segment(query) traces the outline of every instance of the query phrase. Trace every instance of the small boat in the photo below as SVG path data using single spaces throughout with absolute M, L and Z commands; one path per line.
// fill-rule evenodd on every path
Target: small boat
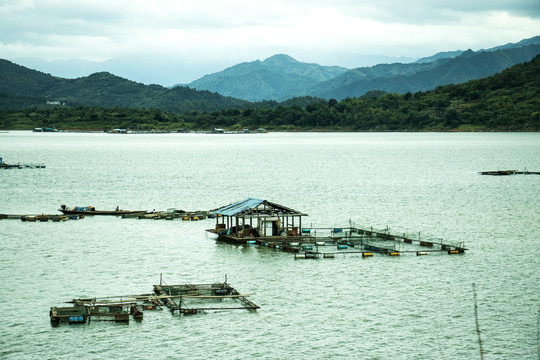
M 117 207 L 116 210 L 110 210 L 112 211 L 104 210 L 96 210 L 94 206 L 79 207 L 79 206 L 71 208 L 66 207 L 66 205 L 61 205 L 61 208 L 57 210 L 66 215 L 110 215 L 119 216 L 129 214 L 146 213 L 146 210 L 122 210 Z
M 480 175 L 491 175 L 498 176 L 507 175 L 511 175 L 516 174 L 517 171 L 515 170 L 498 170 L 496 171 L 489 171 L 479 172 Z

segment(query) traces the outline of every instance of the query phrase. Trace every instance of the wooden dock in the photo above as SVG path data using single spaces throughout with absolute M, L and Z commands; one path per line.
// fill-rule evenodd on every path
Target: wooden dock
M 44 168 L 47 167 L 43 164 L 24 164 L 20 163 L 14 164 L 10 164 L 3 162 L 2 157 L 0 157 L 0 169 L 20 169 L 29 168 L 33 169 L 40 168 Z
M 0 214 L 0 220 L 4 219 L 13 220 L 20 220 L 24 222 L 46 222 L 50 221 L 57 222 L 61 222 L 69 220 L 75 220 L 84 218 L 84 216 L 75 215 L 71 216 L 60 214 Z
M 214 217 L 214 214 L 210 211 L 186 211 L 173 209 L 169 209 L 165 211 L 152 211 L 144 213 L 134 214 L 128 214 L 122 215 L 122 218 L 152 219 L 155 220 L 169 220 L 180 219 L 184 221 L 196 221 Z

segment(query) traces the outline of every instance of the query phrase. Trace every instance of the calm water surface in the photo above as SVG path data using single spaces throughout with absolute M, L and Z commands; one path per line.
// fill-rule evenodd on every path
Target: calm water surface
M 113 358 L 152 359 L 212 358 L 229 359 L 355 358 L 376 359 L 480 359 L 474 316 L 473 282 L 477 287 L 479 320 L 486 359 L 537 359 L 540 276 L 540 176 L 479 176 L 478 171 L 505 169 L 540 171 L 540 134 L 479 134 L 399 133 L 339 134 L 283 133 L 228 135 L 178 134 L 154 135 L 127 135 L 9 132 L 0 134 L 0 156 L 8 163 L 45 163 L 47 168 L 0 171 L 0 214 L 55 213 L 60 205 L 91 205 L 97 208 L 210 210 L 249 197 L 261 198 L 309 213 L 308 225 L 330 227 L 352 224 L 437 236 L 451 242 L 464 242 L 469 251 L 463 256 L 387 257 L 381 255 L 366 259 L 350 255 L 318 260 L 294 260 L 293 255 L 262 248 L 218 244 L 203 232 L 214 225 L 213 219 L 196 222 L 143 220 L 97 217 L 61 223 L 26 223 L 14 220 L 0 220 L 0 359 L 109 359 Z M 145 313 L 143 322 L 126 325 L 94 322 L 86 325 L 50 327 L 48 309 L 76 297 L 100 297 L 150 292 L 162 273 L 167 283 L 206 283 L 227 280 L 242 293 L 251 294 L 251 300 L 262 307 L 257 312 L 227 311 L 184 317 L 173 316 L 167 311 Z

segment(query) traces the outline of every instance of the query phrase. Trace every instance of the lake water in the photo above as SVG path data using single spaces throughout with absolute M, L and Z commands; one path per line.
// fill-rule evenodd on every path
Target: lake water
M 476 283 L 479 325 L 486 359 L 537 359 L 540 282 L 540 175 L 480 176 L 479 171 L 510 169 L 540 171 L 540 133 L 282 133 L 219 135 L 185 134 L 133 135 L 58 133 L 4 132 L 0 134 L 0 156 L 8 163 L 45 163 L 46 169 L 0 170 L 0 214 L 56 213 L 61 204 L 98 208 L 209 210 L 251 197 L 260 198 L 308 213 L 307 226 L 344 227 L 353 224 L 440 237 L 450 242 L 464 242 L 468 250 L 465 255 L 403 256 L 396 258 L 380 255 L 370 258 L 348 255 L 333 259 L 295 260 L 293 255 L 270 249 L 217 243 L 203 231 L 214 226 L 212 219 L 197 222 L 88 217 L 78 221 L 29 223 L 16 220 L 0 220 L 0 358 L 5 359 L 208 359 L 295 359 L 359 358 L 364 359 L 480 359 L 472 285 Z M 225 280 L 261 307 L 257 312 L 223 311 L 185 317 L 173 316 L 169 311 L 145 312 L 143 322 L 121 325 L 107 322 L 51 327 L 48 309 L 78 297 L 98 297 L 150 293 L 162 274 L 168 284 L 221 282 Z

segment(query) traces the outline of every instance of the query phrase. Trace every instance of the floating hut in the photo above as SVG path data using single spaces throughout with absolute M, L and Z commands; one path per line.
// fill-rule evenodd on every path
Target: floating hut
M 311 236 L 302 233 L 302 217 L 309 215 L 275 203 L 260 199 L 252 198 L 246 199 L 223 207 L 214 211 L 216 222 L 215 228 L 206 230 L 210 233 L 218 235 L 218 240 L 236 243 L 247 243 L 251 241 L 269 241 L 287 238 L 289 241 L 295 239 L 299 240 Z

